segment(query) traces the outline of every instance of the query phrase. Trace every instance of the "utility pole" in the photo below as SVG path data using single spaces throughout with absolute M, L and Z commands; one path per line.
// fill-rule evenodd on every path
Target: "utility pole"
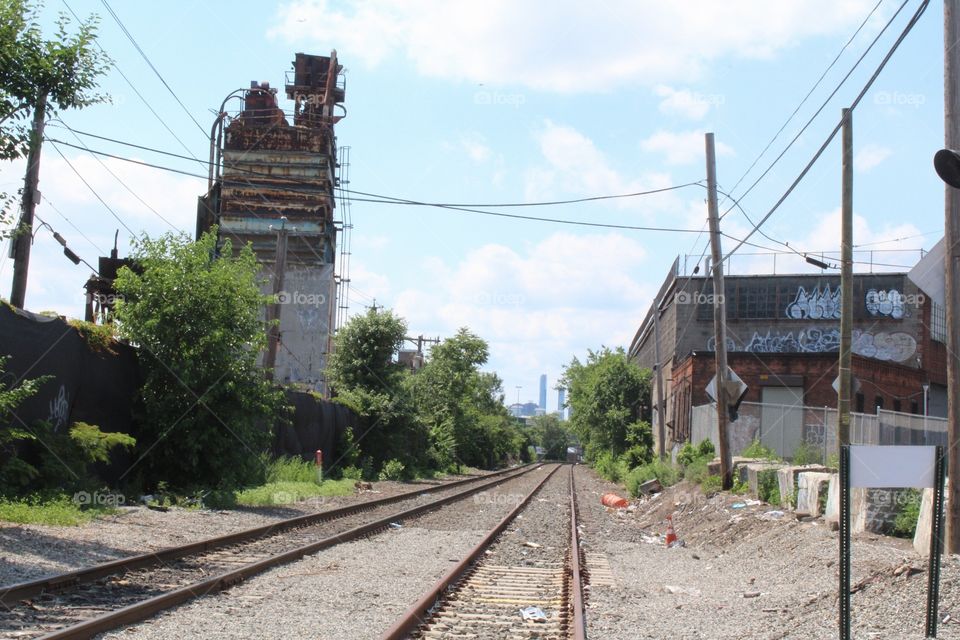
M 657 430 L 657 451 L 659 459 L 663 460 L 666 452 L 665 445 L 665 422 L 663 412 L 663 386 L 662 366 L 660 350 L 660 336 L 659 327 L 660 301 L 659 296 L 655 301 L 654 316 L 654 345 L 656 365 L 656 376 L 655 380 L 656 390 Z
M 732 462 L 728 436 L 728 407 L 727 388 L 728 374 L 726 344 L 726 327 L 722 254 L 719 221 L 717 192 L 715 145 L 713 133 L 705 133 L 707 175 L 708 212 L 713 268 L 713 291 L 716 375 L 716 396 L 718 420 L 719 453 L 721 466 L 722 488 L 727 489 L 732 488 Z
M 838 388 L 838 455 L 840 447 L 850 444 L 851 354 L 853 299 L 852 287 L 853 281 L 852 231 L 853 217 L 853 175 L 852 110 L 844 108 L 842 112 L 842 188 L 841 207 L 842 219 L 841 242 L 841 303 L 840 336 L 838 371 L 839 375 Z
M 40 158 L 45 120 L 47 97 L 45 92 L 39 98 L 34 113 L 24 184 L 24 191 L 22 197 L 20 222 L 16 230 L 17 235 L 14 246 L 14 256 L 13 277 L 10 298 L 10 305 L 24 309 L 30 254 L 33 238 L 33 225 L 34 211 L 40 195 L 38 190 Z
M 275 365 L 280 339 L 281 306 L 285 301 L 279 301 L 279 295 L 283 290 L 284 277 L 287 254 L 287 231 L 285 227 L 286 217 L 281 217 L 281 227 L 277 231 L 277 241 L 274 265 L 273 294 L 275 299 L 267 308 L 267 319 L 269 324 L 268 333 L 268 349 L 264 365 L 266 370 L 266 379 L 273 382 Z
M 948 458 L 947 465 L 951 477 L 949 483 L 947 498 L 949 505 L 947 519 L 945 552 L 950 553 L 960 553 L 960 476 L 957 472 L 960 468 L 960 386 L 960 361 L 957 356 L 958 340 L 960 333 L 960 191 L 945 185 L 945 299 L 947 331 Z M 957 45 L 960 34 L 960 0 L 944 0 L 944 65 L 945 149 L 960 149 L 960 87 L 957 76 L 960 72 L 960 49 Z

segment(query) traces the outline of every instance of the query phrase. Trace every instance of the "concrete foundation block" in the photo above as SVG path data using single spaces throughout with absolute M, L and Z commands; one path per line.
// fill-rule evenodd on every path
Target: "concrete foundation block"
M 828 487 L 832 474 L 823 472 L 801 472 L 798 476 L 798 484 L 796 513 L 799 515 L 819 516 L 821 512 L 819 498 L 821 490 L 826 491 Z
M 797 492 L 798 484 L 798 477 L 800 473 L 809 472 L 829 472 L 828 468 L 821 465 L 804 465 L 802 466 L 788 466 L 778 470 L 778 482 L 781 499 L 781 506 L 786 507 L 791 506 L 791 497 Z
M 932 526 L 933 494 L 933 488 L 925 488 L 922 493 L 922 498 L 919 517 L 913 540 L 913 544 L 915 551 L 925 557 L 929 557 L 930 547 L 930 538 Z M 949 480 L 948 478 L 945 485 L 944 506 L 944 523 L 948 514 Z
M 759 497 L 759 483 L 761 474 L 768 472 L 777 473 L 783 467 L 783 463 L 769 462 L 752 462 L 744 465 L 743 468 L 746 473 L 746 481 L 749 486 L 751 495 L 755 497 Z
M 839 509 L 840 505 L 839 486 L 839 474 L 832 474 L 828 486 L 828 495 L 824 519 L 829 523 L 839 523 Z

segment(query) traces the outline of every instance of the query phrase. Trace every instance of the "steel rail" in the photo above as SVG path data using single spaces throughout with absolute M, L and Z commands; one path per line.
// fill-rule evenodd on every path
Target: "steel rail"
M 277 535 L 291 529 L 308 526 L 358 513 L 378 507 L 474 482 L 478 482 L 516 472 L 518 468 L 503 470 L 477 477 L 460 480 L 393 496 L 292 518 L 261 526 L 174 547 L 127 557 L 64 573 L 2 587 L 0 594 L 0 603 L 13 606 L 20 601 L 47 592 L 58 592 L 108 576 L 136 569 L 162 564 L 188 556 L 195 555 L 235 544 Z M 518 469 L 526 469 L 529 464 Z
M 419 506 L 405 510 L 312 543 L 270 557 L 148 599 L 65 628 L 40 636 L 40 640 L 82 640 L 126 624 L 136 623 L 156 613 L 195 598 L 225 589 L 245 579 L 275 566 L 291 562 L 318 551 L 357 539 L 388 527 L 390 523 L 412 517 L 456 501 L 490 487 L 515 479 L 540 467 L 527 465 L 519 473 L 505 476 Z
M 457 584 L 474 563 L 527 505 L 534 496 L 562 465 L 558 465 L 539 482 L 517 506 L 512 510 L 459 562 L 451 569 L 413 605 L 409 608 L 397 622 L 381 636 L 381 640 L 401 640 L 408 637 L 429 615 L 430 611 L 448 588 Z
M 575 465 L 571 465 L 569 482 L 570 490 L 571 538 L 571 573 L 573 596 L 572 610 L 573 624 L 573 640 L 586 640 L 586 627 L 585 610 L 583 594 L 583 583 L 581 567 L 580 541 L 578 527 L 578 513 L 574 475 Z

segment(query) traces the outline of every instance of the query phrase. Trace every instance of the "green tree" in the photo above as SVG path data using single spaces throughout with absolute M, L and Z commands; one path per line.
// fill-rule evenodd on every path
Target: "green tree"
M 230 488 L 262 480 L 263 468 L 258 456 L 268 448 L 274 423 L 284 416 L 283 393 L 267 383 L 256 361 L 266 342 L 261 310 L 268 298 L 261 294 L 257 278 L 259 267 L 249 244 L 234 255 L 228 239 L 217 255 L 217 237 L 215 228 L 193 243 L 188 236 L 167 234 L 155 240 L 145 236 L 135 241 L 132 256 L 141 268 L 136 272 L 128 268 L 121 269 L 114 284 L 119 297 L 115 318 L 120 334 L 139 347 L 139 361 L 144 380 L 139 417 L 141 424 L 137 455 L 140 472 L 151 486 L 162 479 L 172 487 L 190 489 L 205 487 Z
M 586 459 L 592 463 L 604 451 L 616 458 L 635 446 L 640 449 L 631 451 L 632 458 L 648 458 L 652 440 L 649 424 L 643 420 L 644 408 L 650 404 L 650 371 L 642 369 L 630 361 L 622 347 L 615 350 L 603 347 L 599 352 L 589 351 L 586 363 L 582 363 L 576 358 L 566 367 L 560 385 L 568 389 L 567 402 L 572 411 L 570 426 L 583 445 Z
M 334 340 L 334 348 L 327 365 L 327 374 L 336 395 L 335 400 L 353 410 L 362 420 L 360 433 L 348 433 L 338 452 L 341 467 L 352 464 L 360 457 L 367 458 L 369 467 L 379 469 L 387 462 L 396 459 L 407 471 L 425 465 L 427 445 L 425 429 L 417 422 L 408 387 L 409 372 L 393 358 L 402 345 L 407 329 L 406 322 L 391 311 L 370 309 L 366 314 L 354 316 L 339 331 Z
M 110 68 L 111 60 L 96 44 L 98 19 L 94 14 L 77 25 L 71 34 L 71 19 L 61 12 L 56 22 L 56 36 L 45 41 L 39 23 L 39 4 L 25 0 L 0 0 L 0 159 L 9 160 L 24 156 L 31 145 L 40 144 L 40 140 L 31 140 L 29 123 L 35 110 L 42 105 L 47 115 L 56 115 L 58 110 L 77 109 L 105 101 L 107 97 L 96 92 L 98 80 Z M 1 193 L 2 206 L 0 223 L 12 199 Z
M 508 414 L 503 402 L 502 382 L 496 374 L 480 371 L 480 367 L 488 361 L 489 349 L 485 341 L 465 328 L 461 328 L 456 335 L 445 340 L 431 350 L 429 361 L 411 380 L 412 390 L 420 418 L 429 426 L 431 453 L 435 463 L 442 468 L 464 464 L 488 467 L 519 456 L 524 440 Z
M 0 357 L 0 494 L 14 493 L 25 487 L 39 475 L 38 468 L 21 457 L 21 449 L 24 443 L 36 441 L 37 437 L 36 430 L 29 428 L 15 417 L 14 409 L 26 399 L 36 394 L 42 384 L 50 380 L 52 376 L 44 376 L 40 378 L 22 381 L 11 387 L 3 374 L 8 357 Z
M 560 420 L 558 415 L 556 413 L 536 416 L 531 419 L 532 436 L 535 443 L 544 448 L 546 459 L 561 460 L 566 460 L 566 450 L 571 440 L 571 435 Z

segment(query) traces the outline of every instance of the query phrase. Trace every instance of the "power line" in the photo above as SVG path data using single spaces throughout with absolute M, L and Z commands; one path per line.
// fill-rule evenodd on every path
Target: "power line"
M 135 233 L 120 217 L 103 199 L 75 167 L 66 157 L 59 148 L 57 144 L 53 144 L 54 149 L 80 179 L 100 202 L 132 236 L 136 235 Z
M 159 79 L 183 110 L 194 123 L 201 132 L 205 139 L 209 141 L 210 139 L 207 133 L 186 107 L 157 69 L 122 22 L 119 17 L 106 0 L 101 0 L 104 6 L 120 27 L 123 32 Z
M 189 148 L 175 133 L 134 85 L 131 81 L 116 64 L 114 60 L 113 67 L 127 83 L 131 89 L 166 130 L 188 153 L 192 154 Z M 62 0 L 63 3 L 78 22 L 81 20 L 76 13 L 65 0 Z M 93 40 L 94 43 L 102 53 L 106 54 L 106 52 L 100 44 L 98 40 Z
M 880 6 L 884 0 L 879 0 L 873 8 L 816 81 L 804 97 L 756 158 L 729 191 L 735 191 L 744 178 L 748 175 L 777 139 L 812 95 L 849 46 L 861 31 Z M 850 75 L 849 72 L 840 83 L 842 85 Z M 876 41 L 875 39 L 867 49 L 868 53 Z M 853 67 L 852 72 L 863 58 L 861 57 Z M 722 195 L 732 199 L 727 193 Z M 814 116 L 820 113 L 823 107 Z M 832 97 L 836 90 L 829 96 Z
M 40 225 L 45 227 L 49 230 L 56 241 L 63 247 L 65 255 L 76 264 L 81 261 L 94 272 L 99 275 L 99 270 L 95 268 L 88 262 L 84 259 L 68 248 L 66 241 L 61 235 L 54 230 L 52 226 L 34 213 L 34 217 L 40 222 Z
M 105 252 L 97 245 L 80 229 L 47 198 L 46 194 L 41 194 L 42 199 L 62 218 L 94 248 L 98 251 L 98 255 L 105 255 Z
M 811 159 L 785 192 L 762 219 L 754 227 L 741 242 L 722 259 L 726 260 L 742 245 L 767 221 L 793 191 L 806 175 L 832 141 L 842 126 L 843 120 L 841 119 Z M 866 93 L 873 84 L 899 46 L 919 20 L 929 4 L 929 0 L 924 0 L 898 38 L 893 44 L 870 78 L 850 105 L 849 110 L 852 114 Z

